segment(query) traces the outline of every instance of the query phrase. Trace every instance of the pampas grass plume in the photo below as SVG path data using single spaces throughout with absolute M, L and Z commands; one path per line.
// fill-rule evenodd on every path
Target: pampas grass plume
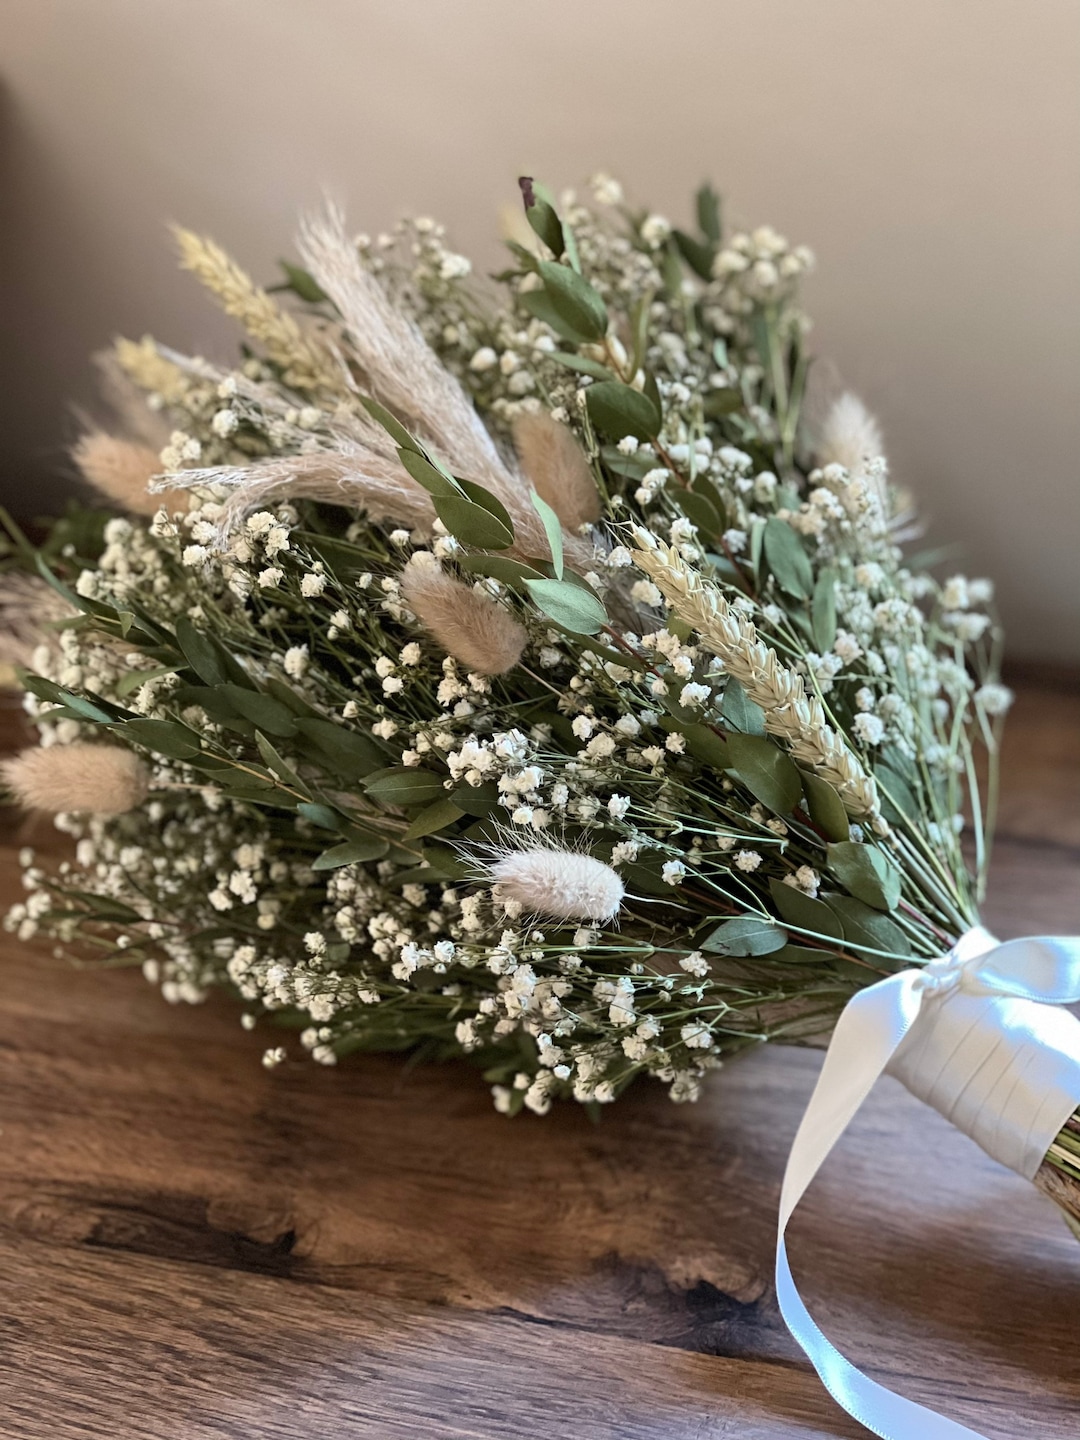
M 149 771 L 141 759 L 128 750 L 113 746 L 77 742 L 72 744 L 28 749 L 0 764 L 0 776 L 19 802 L 28 808 L 54 813 L 67 812 L 85 812 L 97 814 L 119 814 L 135 808 L 145 799 L 149 788 Z
M 594 478 L 585 455 L 570 429 L 554 419 L 545 411 L 523 413 L 516 418 L 513 428 L 514 441 L 523 469 L 539 495 L 549 504 L 567 529 L 575 533 L 584 525 L 598 522 L 601 512 L 600 499 Z
M 503 897 L 519 903 L 524 911 L 563 920 L 610 921 L 619 910 L 625 893 L 622 879 L 609 865 L 593 857 L 558 847 L 539 846 L 505 852 L 491 863 L 489 869 L 492 880 L 500 887 Z
M 149 483 L 163 468 L 158 455 L 146 445 L 111 436 L 103 432 L 91 432 L 81 438 L 72 451 L 73 458 L 84 478 L 105 497 L 134 514 L 152 516 L 163 506 L 172 513 L 182 513 L 188 509 L 188 496 L 182 492 L 171 492 L 163 496 L 149 492 Z
M 502 675 L 518 664 L 527 639 L 525 628 L 501 605 L 493 599 L 443 571 L 436 563 L 418 563 L 415 558 L 406 566 L 402 579 L 402 591 L 406 602 L 422 625 L 444 649 L 470 671 L 486 675 Z
M 818 449 L 818 463 L 822 465 L 837 463 L 844 466 L 852 476 L 864 474 L 868 462 L 884 454 L 882 435 L 878 422 L 860 399 L 852 392 L 845 392 L 832 403 L 822 424 Z

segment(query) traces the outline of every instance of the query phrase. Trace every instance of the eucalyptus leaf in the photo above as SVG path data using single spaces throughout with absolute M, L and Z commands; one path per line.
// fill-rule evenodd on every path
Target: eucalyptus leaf
M 897 869 L 876 846 L 849 841 L 828 845 L 826 864 L 829 871 L 852 895 L 878 910 L 887 911 L 896 909 L 901 893 L 901 878 Z
M 690 489 L 682 489 L 673 497 L 688 519 L 707 537 L 714 540 L 725 530 L 725 522 L 710 499 L 705 495 Z
M 651 470 L 658 467 L 657 457 L 650 451 L 628 455 L 619 450 L 617 446 L 605 444 L 601 448 L 600 455 L 606 467 L 614 473 L 639 481 Z
M 796 887 L 787 885 L 773 877 L 769 882 L 772 898 L 781 917 L 795 928 L 831 939 L 843 941 L 843 927 L 839 918 L 824 901 L 812 897 Z
M 576 238 L 572 227 L 567 222 L 563 222 L 563 237 L 566 259 L 574 271 L 579 274 L 583 274 Z
M 123 726 L 123 736 L 167 758 L 184 760 L 199 754 L 201 749 L 199 738 L 184 725 L 176 721 L 141 718 L 127 721 Z
M 480 484 L 466 479 L 457 482 L 468 499 L 486 510 L 503 525 L 513 538 L 515 534 L 515 529 L 511 515 L 501 500 L 489 490 Z
M 198 630 L 185 615 L 177 620 L 175 628 L 176 641 L 190 668 L 208 685 L 231 683 L 250 690 L 251 682 L 246 672 L 229 652 L 213 637 Z
M 712 264 L 714 256 L 714 248 L 710 243 L 701 241 L 677 229 L 673 233 L 674 240 L 683 258 L 695 273 L 702 279 L 707 281 L 712 278 Z
M 777 951 L 787 944 L 789 933 L 774 921 L 755 916 L 747 915 L 726 920 L 713 930 L 701 944 L 700 949 L 708 953 L 718 953 L 738 957 L 759 956 Z
M 286 283 L 280 287 L 276 286 L 271 289 L 289 289 L 306 303 L 315 304 L 321 303 L 330 299 L 307 270 L 283 259 L 278 262 L 286 277 Z
M 19 669 L 18 674 L 19 682 L 24 689 L 39 699 L 54 703 L 61 703 L 61 698 L 64 693 L 59 685 L 44 677 Z
M 461 542 L 482 549 L 506 549 L 513 543 L 513 531 L 488 509 L 462 496 L 450 495 L 435 497 L 435 509 L 439 518 L 454 537 Z
M 731 727 L 743 733 L 759 736 L 765 736 L 764 709 L 748 698 L 743 687 L 737 679 L 729 677 L 726 684 L 721 705 L 721 714 Z
M 672 300 L 678 300 L 682 296 L 683 273 L 678 250 L 674 243 L 669 243 L 662 253 L 661 270 L 665 289 Z
M 828 782 L 804 770 L 801 775 L 807 810 L 811 819 L 830 841 L 844 841 L 848 839 L 850 831 L 848 816 L 839 794 Z
M 449 795 L 444 796 L 422 810 L 416 815 L 404 833 L 404 840 L 413 840 L 440 832 L 460 818 L 463 812 Z
M 320 828 L 335 831 L 340 831 L 346 822 L 345 817 L 324 803 L 318 802 L 302 802 L 296 806 L 297 814 Z
M 452 793 L 453 804 L 461 811 L 471 816 L 482 818 L 498 807 L 499 792 L 495 781 L 485 782 L 478 786 L 471 786 L 466 783 L 457 787 Z
M 724 386 L 707 392 L 702 403 L 705 417 L 709 419 L 722 419 L 743 408 L 744 401 L 740 390 L 732 386 Z
M 75 715 L 84 720 L 101 724 L 113 724 L 120 715 L 131 712 L 116 711 L 116 707 L 105 708 L 85 696 L 62 690 L 59 698 Z
M 538 272 L 544 283 L 546 293 L 557 313 L 590 341 L 601 341 L 606 334 L 608 321 L 607 310 L 601 297 L 594 287 L 572 268 L 550 261 L 543 261 L 538 267 Z
M 763 539 L 765 560 L 772 574 L 783 589 L 790 595 L 803 599 L 809 599 L 813 585 L 813 573 L 809 558 L 797 534 L 787 522 L 771 515 L 765 522 Z
M 683 725 L 672 725 L 672 728 L 680 730 L 685 739 L 687 747 L 691 754 L 718 772 L 725 770 L 731 763 L 726 736 L 718 733 L 707 725 L 696 722 Z
M 390 882 L 396 887 L 409 883 L 432 883 L 474 878 L 476 871 L 475 865 L 463 860 L 452 850 L 444 845 L 423 854 L 424 864 L 411 871 L 396 874 Z
M 306 794 L 307 790 L 294 768 L 290 764 L 276 749 L 263 733 L 257 731 L 255 736 L 256 744 L 265 765 L 278 776 L 279 780 Z
M 534 289 L 519 292 L 519 302 L 533 316 L 549 326 L 563 340 L 579 344 L 589 342 L 592 337 L 586 332 L 568 322 L 556 307 L 546 289 Z
M 801 798 L 802 790 L 800 774 L 790 757 L 775 744 L 762 736 L 729 732 L 727 739 L 727 769 L 734 772 L 756 798 L 768 809 L 779 815 L 789 814 Z
M 533 203 L 526 206 L 526 217 L 530 226 L 556 258 L 563 254 L 565 247 L 563 228 L 554 207 L 545 200 L 534 197 Z
M 542 521 L 550 549 L 552 566 L 557 579 L 561 580 L 564 572 L 563 553 L 563 536 L 561 523 L 555 511 L 540 495 L 537 491 L 531 490 L 530 495 L 531 503 Z
M 442 778 L 429 771 L 412 767 L 389 767 L 367 777 L 362 783 L 368 797 L 380 803 L 400 807 L 406 807 L 442 797 L 445 793 Z
M 525 582 L 531 598 L 541 612 L 572 633 L 590 635 L 599 632 L 607 622 L 607 613 L 602 603 L 595 593 L 565 579 L 529 580 Z
M 771 954 L 770 961 L 776 963 L 820 967 L 831 962 L 835 966 L 835 959 L 822 949 L 794 944 L 789 944 Z
M 457 565 L 466 572 L 489 576 L 509 585 L 522 586 L 527 581 L 547 578 L 541 570 L 517 560 L 501 555 L 476 554 L 478 555 L 459 555 L 455 557 Z
M 178 667 L 174 665 L 163 665 L 147 670 L 133 670 L 120 677 L 113 688 L 118 696 L 125 697 L 140 689 L 142 685 L 176 672 Z
M 831 894 L 826 902 L 841 920 L 846 944 L 855 949 L 865 948 L 890 952 L 903 956 L 911 955 L 911 945 L 903 929 L 890 917 L 854 898 Z
M 302 718 L 320 718 L 311 705 L 288 684 L 274 676 L 267 676 L 264 681 L 264 689 L 291 711 L 293 715 Z
M 316 871 L 320 871 L 338 868 L 349 864 L 364 863 L 382 858 L 386 853 L 388 846 L 386 840 L 376 837 L 367 837 L 360 839 L 353 839 L 334 846 L 323 852 L 312 861 L 311 868 Z
M 904 819 L 920 819 L 920 812 L 918 802 L 907 780 L 891 766 L 887 764 L 880 764 L 873 767 L 873 772 L 881 793 L 883 811 L 892 823 L 899 823 Z
M 310 717 L 297 717 L 296 724 L 298 732 L 309 739 L 319 752 L 329 760 L 337 772 L 345 778 L 360 779 L 384 764 L 382 752 L 366 737 L 328 720 Z
M 707 181 L 698 190 L 696 196 L 696 210 L 698 225 L 704 236 L 715 248 L 719 243 L 721 238 L 720 197 Z
M 586 406 L 591 422 L 600 434 L 616 441 L 628 436 L 643 440 L 651 440 L 659 433 L 662 423 L 662 416 L 653 401 L 641 392 L 618 381 L 606 381 L 591 385 L 586 391 Z
M 590 358 L 565 352 L 556 351 L 551 353 L 548 358 L 571 370 L 601 381 L 612 381 L 617 378 L 611 369 L 599 362 Z
M 237 713 L 268 734 L 281 738 L 290 738 L 297 733 L 296 718 L 281 702 L 266 695 L 231 684 L 225 684 L 218 687 L 218 693 L 224 696 Z
M 441 470 L 426 456 L 402 446 L 398 446 L 399 459 L 409 475 L 435 498 L 460 496 L 462 492 L 460 485 Z
M 361 394 L 357 397 L 371 416 L 391 437 L 399 447 L 423 455 L 423 449 L 395 416 L 372 397 Z

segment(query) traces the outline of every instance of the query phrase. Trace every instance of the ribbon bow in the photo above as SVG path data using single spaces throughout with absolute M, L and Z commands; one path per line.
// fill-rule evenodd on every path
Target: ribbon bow
M 1080 1022 L 1060 1006 L 1080 1002 L 1080 939 L 1038 937 L 998 943 L 984 929 L 967 931 L 945 958 L 887 977 L 854 996 L 839 1018 L 819 1078 L 790 1151 L 781 1195 L 775 1277 L 778 1302 L 784 1321 L 838 1404 L 883 1440 L 985 1440 L 972 1430 L 892 1392 L 867 1377 L 840 1354 L 812 1320 L 793 1280 L 784 1243 L 788 1221 L 815 1175 L 880 1076 L 889 1067 L 918 1095 L 953 1119 L 995 1157 L 1032 1179 L 1057 1133 L 1080 1102 Z

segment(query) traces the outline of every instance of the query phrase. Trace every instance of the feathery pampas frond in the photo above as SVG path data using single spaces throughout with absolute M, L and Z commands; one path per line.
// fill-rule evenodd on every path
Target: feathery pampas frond
M 527 639 L 525 628 L 498 602 L 448 574 L 435 562 L 419 563 L 415 556 L 406 567 L 402 577 L 402 592 L 406 602 L 421 624 L 444 649 L 470 671 L 486 675 L 500 675 L 512 669 L 518 664 Z
M 123 434 L 141 442 L 159 454 L 169 441 L 170 427 L 163 415 L 148 405 L 146 393 L 125 370 L 116 347 L 96 354 L 93 359 L 99 375 L 101 393 L 109 408 L 119 423 L 116 428 Z M 84 427 L 90 429 L 97 428 L 88 421 Z
M 375 522 L 391 522 L 408 527 L 419 538 L 430 537 L 436 517 L 429 494 L 409 477 L 401 467 L 369 451 L 329 450 L 300 455 L 276 457 L 245 466 L 200 468 L 170 473 L 155 485 L 157 491 L 219 485 L 229 487 L 234 491 L 225 502 L 217 528 L 224 539 L 249 513 L 273 499 L 303 499 L 355 508 Z
M 821 426 L 818 449 L 818 461 L 822 466 L 832 463 L 839 463 L 853 476 L 864 474 L 868 462 L 884 455 L 883 440 L 879 424 L 861 400 L 851 392 L 845 392 L 832 403 Z
M 555 420 L 547 411 L 523 412 L 513 423 L 513 438 L 522 467 L 538 493 L 554 510 L 564 527 L 574 532 L 599 520 L 601 512 L 600 498 L 594 477 L 583 450 L 569 428 Z
M 720 657 L 729 673 L 741 684 L 750 698 L 765 711 L 765 729 L 786 743 L 793 757 L 813 770 L 836 789 L 848 813 L 860 819 L 874 820 L 880 813 L 876 785 L 842 737 L 827 722 L 823 706 L 817 696 L 807 696 L 802 675 L 781 663 L 775 651 L 759 639 L 755 626 L 735 611 L 716 587 L 707 584 L 674 547 L 659 541 L 646 529 L 634 527 L 635 563 L 656 584 L 679 618 L 696 630 L 704 644 Z
M 416 324 L 393 304 L 376 277 L 364 268 L 356 249 L 346 236 L 341 215 L 332 209 L 322 218 L 308 218 L 301 230 L 300 249 L 308 269 L 339 310 L 345 332 L 343 343 L 359 374 L 361 383 L 419 437 L 439 452 L 456 474 L 484 485 L 505 505 L 514 523 L 516 538 L 511 553 L 523 557 L 545 555 L 548 548 L 543 526 L 530 501 L 527 481 L 507 467 L 468 397 L 429 346 Z M 564 537 L 566 563 L 581 572 L 592 562 L 589 547 L 574 533 Z
M 144 762 L 131 751 L 117 747 L 76 742 L 69 745 L 30 748 L 0 763 L 0 777 L 23 806 L 52 813 L 81 812 L 106 815 L 124 813 L 140 805 L 148 794 L 150 774 Z
M 286 383 L 300 390 L 343 392 L 347 387 L 344 375 L 328 350 L 313 343 L 294 317 L 282 309 L 214 242 L 177 226 L 174 232 L 180 252 L 182 266 L 192 272 L 218 298 L 227 314 L 238 320 L 252 338 L 262 344 L 271 360 L 281 366 Z
M 560 847 L 539 844 L 522 849 L 505 851 L 488 864 L 488 872 L 504 899 L 515 901 L 526 914 L 537 914 L 560 920 L 609 921 L 619 912 L 625 893 L 623 882 L 615 869 L 596 858 Z
M 34 651 L 41 645 L 57 638 L 46 628 L 50 622 L 60 620 L 74 613 L 54 589 L 39 577 L 22 572 L 14 571 L 0 576 L 0 666 L 32 666 Z
M 82 437 L 72 450 L 72 457 L 84 478 L 103 495 L 131 513 L 152 516 L 164 504 L 169 513 L 181 513 L 187 509 L 187 497 L 174 492 L 163 498 L 151 492 L 149 485 L 152 478 L 161 473 L 162 468 L 158 454 L 143 444 L 111 436 L 103 432 L 92 432 Z

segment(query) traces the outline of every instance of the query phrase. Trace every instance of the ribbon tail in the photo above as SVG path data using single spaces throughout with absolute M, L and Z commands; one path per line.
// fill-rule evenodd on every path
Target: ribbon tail
M 802 1195 L 889 1062 L 920 1010 L 921 998 L 916 970 L 893 975 L 856 995 L 839 1018 L 820 1076 L 791 1149 L 781 1197 L 775 1277 L 779 1308 L 791 1334 L 804 1350 L 828 1391 L 845 1410 L 883 1440 L 986 1440 L 981 1434 L 894 1393 L 864 1375 L 835 1348 L 811 1318 L 792 1277 L 785 1242 L 787 1224 Z
M 776 1290 L 781 1313 L 791 1333 L 806 1353 L 827 1390 L 844 1410 L 882 1440 L 987 1440 L 982 1434 L 887 1389 L 860 1371 L 835 1348 L 812 1319 L 795 1285 L 787 1258 L 785 1242 L 782 1237 L 778 1243 L 776 1267 Z

